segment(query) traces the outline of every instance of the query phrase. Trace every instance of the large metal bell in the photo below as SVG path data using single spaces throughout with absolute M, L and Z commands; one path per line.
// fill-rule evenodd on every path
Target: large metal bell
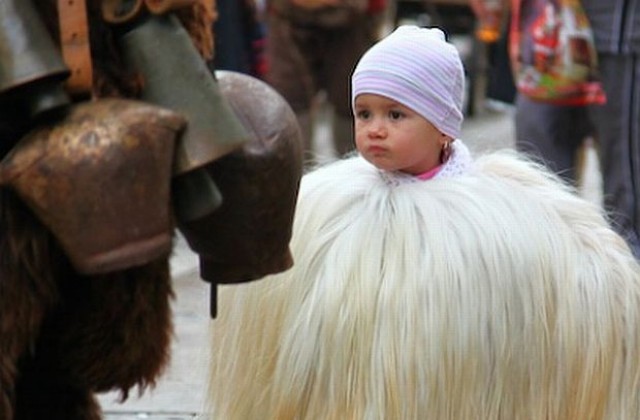
M 216 212 L 205 218 L 177 224 L 191 248 L 199 254 L 200 274 L 203 279 L 212 283 L 212 316 L 215 316 L 215 296 L 216 284 L 245 282 L 258 279 L 267 275 L 287 270 L 293 263 L 289 245 L 299 184 L 302 174 L 302 146 L 301 133 L 295 115 L 283 97 L 265 83 L 253 77 L 236 72 L 218 71 L 217 75 L 222 93 L 227 99 L 243 124 L 251 133 L 251 141 L 240 149 L 204 167 L 220 188 L 225 200 Z
M 68 115 L 61 121 L 34 129 L 19 141 L 0 163 L 0 184 L 14 189 L 36 215 L 58 240 L 77 271 L 83 274 L 99 274 L 143 264 L 170 253 L 173 228 L 171 216 L 170 190 L 173 154 L 178 133 L 185 126 L 185 119 L 175 112 L 141 102 L 122 99 L 101 99 L 72 106 Z

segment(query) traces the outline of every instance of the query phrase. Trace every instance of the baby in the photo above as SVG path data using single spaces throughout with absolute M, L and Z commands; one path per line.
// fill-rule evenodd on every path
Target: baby
M 366 160 L 384 171 L 398 171 L 424 179 L 428 179 L 466 170 L 471 160 L 467 149 L 458 138 L 463 119 L 464 71 L 457 49 L 445 40 L 444 32 L 436 28 L 430 29 L 403 25 L 370 49 L 359 61 L 352 76 L 352 105 L 355 121 L 355 138 L 357 149 Z

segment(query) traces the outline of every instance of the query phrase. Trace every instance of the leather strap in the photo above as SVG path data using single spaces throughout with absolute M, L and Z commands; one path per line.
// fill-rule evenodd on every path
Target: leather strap
M 158 15 L 181 9 L 182 8 L 191 6 L 197 2 L 197 0 L 145 0 L 145 4 L 150 12 Z
M 65 62 L 71 71 L 71 75 L 67 80 L 65 86 L 67 90 L 72 96 L 91 95 L 93 82 L 93 70 L 91 56 L 89 34 L 88 19 L 85 0 L 57 0 L 62 55 Z
M 198 0 L 144 0 L 144 2 L 151 13 L 155 15 L 160 15 L 187 7 L 193 6 Z

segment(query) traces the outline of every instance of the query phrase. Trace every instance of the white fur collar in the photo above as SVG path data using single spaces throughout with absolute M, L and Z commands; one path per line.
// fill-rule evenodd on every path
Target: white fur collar
M 449 159 L 432 179 L 448 178 L 466 174 L 470 172 L 473 166 L 473 160 L 470 152 L 466 145 L 459 138 L 451 143 L 452 151 L 451 155 Z M 407 182 L 425 182 L 414 176 L 397 171 L 391 172 L 380 170 L 381 175 L 388 184 L 396 185 Z

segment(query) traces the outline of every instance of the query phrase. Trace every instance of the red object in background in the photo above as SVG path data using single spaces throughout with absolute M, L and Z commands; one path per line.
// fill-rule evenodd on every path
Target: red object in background
M 368 11 L 368 13 L 372 14 L 376 13 L 381 12 L 385 9 L 386 5 L 386 0 L 369 0 Z

